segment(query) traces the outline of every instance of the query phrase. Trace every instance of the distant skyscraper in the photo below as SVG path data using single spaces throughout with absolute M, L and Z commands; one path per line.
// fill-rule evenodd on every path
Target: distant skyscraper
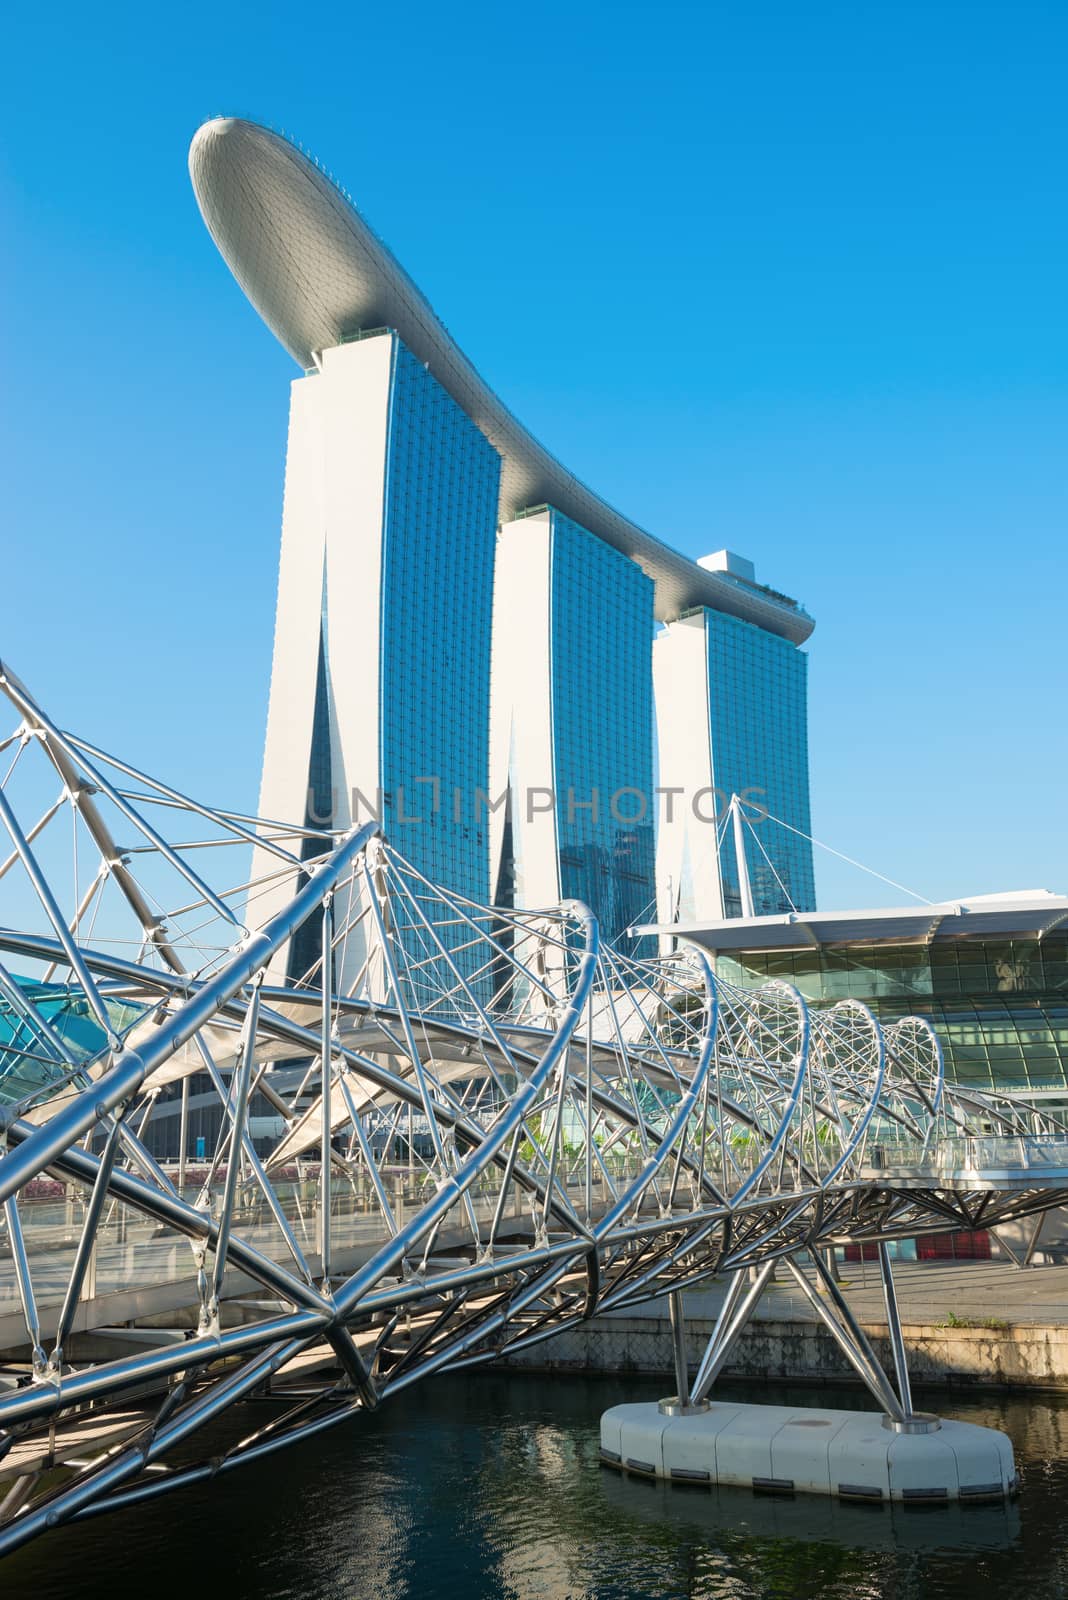
M 672 905 L 734 911 L 738 893 L 727 840 L 721 869 L 705 788 L 760 789 L 776 816 L 807 829 L 803 643 L 814 625 L 796 602 L 756 582 L 749 564 L 693 563 L 608 506 L 535 441 L 481 378 L 412 281 L 330 177 L 287 139 L 244 119 L 217 118 L 196 132 L 189 170 L 206 224 L 244 292 L 306 374 L 293 383 L 276 634 L 261 802 L 265 816 L 345 826 L 356 819 L 354 797 L 379 810 L 388 838 L 424 874 L 479 901 L 495 896 L 524 906 L 564 896 L 587 900 L 611 938 L 653 914 L 670 876 Z M 780 830 L 760 835 L 772 867 L 757 853 L 749 874 L 763 903 L 812 901 L 809 848 Z M 657 624 L 656 720 L 660 727 L 657 776 L 651 638 Z M 293 965 L 315 958 L 316 936 L 310 929 Z M 663 826 L 657 867 L 653 840 L 658 816 Z M 256 912 L 271 911 L 269 887 Z
M 738 916 L 742 911 L 735 833 L 726 816 L 732 795 L 739 795 L 750 823 L 741 828 L 755 915 L 815 909 L 809 806 L 806 691 L 808 658 L 789 640 L 745 620 L 703 607 L 664 628 L 654 645 L 654 676 L 659 730 L 660 782 L 684 790 L 662 809 L 658 846 L 661 921 Z M 725 551 L 711 559 L 741 582 L 752 581 L 751 564 Z
M 554 508 L 542 507 L 502 528 L 498 550 L 494 629 L 492 774 L 495 797 L 508 790 L 508 806 L 493 813 L 493 838 L 499 891 L 528 906 L 576 897 L 596 909 L 606 937 L 619 939 L 634 922 L 651 919 L 656 905 L 654 846 L 654 728 L 650 663 L 654 622 L 654 583 L 638 566 Z
M 293 383 L 275 644 L 261 800 L 261 814 L 340 826 L 379 813 L 389 839 L 426 876 L 483 903 L 490 894 L 488 832 L 451 804 L 453 794 L 487 790 L 492 587 L 500 466 L 499 455 L 451 397 L 394 334 L 384 332 L 322 352 L 320 370 Z M 318 949 L 313 929 L 292 958 L 302 968 Z

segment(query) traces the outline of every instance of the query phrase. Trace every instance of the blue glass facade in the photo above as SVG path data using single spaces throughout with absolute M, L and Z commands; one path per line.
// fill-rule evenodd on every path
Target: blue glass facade
M 490 657 L 500 458 L 476 426 L 393 334 L 391 338 L 383 512 L 378 644 L 380 678 L 377 717 L 380 793 L 353 795 L 357 816 L 378 813 L 387 840 L 430 881 L 484 903 L 490 892 L 489 847 L 485 809 L 476 802 L 488 790 Z M 339 779 L 332 769 L 332 696 L 327 645 L 327 608 L 331 634 L 347 625 L 338 600 L 324 595 L 308 780 L 306 826 L 324 825 L 333 818 Z M 320 959 L 321 937 L 318 919 L 311 919 L 292 940 L 287 970 L 293 979 L 310 971 Z M 413 929 L 408 937 L 398 923 L 395 929 L 413 961 L 426 953 L 421 935 Z M 302 854 L 316 855 L 322 845 L 310 838 Z
M 603 936 L 618 940 L 632 923 L 651 919 L 655 912 L 654 835 L 654 732 L 651 660 L 654 621 L 652 580 L 634 563 L 560 513 L 553 510 L 550 584 L 551 674 L 554 786 L 562 895 L 585 901 L 599 917 Z
M 807 733 L 807 656 L 790 642 L 734 616 L 706 609 L 704 613 L 713 776 L 722 807 L 733 792 L 755 803 L 746 813 L 753 821 L 756 837 L 745 828 L 745 852 L 756 915 L 768 915 L 816 908 L 811 843 L 769 819 L 776 818 L 807 835 L 810 829 Z M 732 829 L 727 828 L 720 852 L 725 914 L 741 915 L 738 868 Z M 771 815 L 760 819 L 757 807 Z
M 476 792 L 488 790 L 489 691 L 493 581 L 501 459 L 477 427 L 420 362 L 395 340 L 390 402 L 382 576 L 380 760 L 383 795 L 383 825 L 389 841 L 431 880 L 485 903 L 489 897 L 489 849 L 485 816 L 476 805 Z

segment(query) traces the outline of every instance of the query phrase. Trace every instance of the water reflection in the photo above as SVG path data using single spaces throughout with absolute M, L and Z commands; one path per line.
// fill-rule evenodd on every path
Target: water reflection
M 549 1600 L 640 1600 L 644 1597 L 731 1600 L 983 1600 L 978 1585 L 995 1600 L 1062 1600 L 1068 1592 L 1068 1539 L 1061 1520 L 1068 1479 L 1068 1406 L 1060 1401 L 931 1399 L 935 1408 L 1009 1431 L 1023 1475 L 1022 1498 L 1009 1506 L 919 1508 L 849 1506 L 815 1497 L 769 1499 L 740 1490 L 685 1488 L 621 1478 L 597 1461 L 600 1411 L 623 1399 L 654 1398 L 662 1385 L 635 1380 L 486 1375 L 431 1381 L 382 1408 L 381 1413 L 222 1482 L 133 1512 L 68 1528 L 0 1566 L 0 1593 L 15 1600 L 149 1591 L 153 1596 L 346 1597 Z M 775 1391 L 775 1400 L 848 1405 L 848 1392 Z M 739 1385 L 723 1392 L 745 1399 L 768 1398 L 768 1391 Z
M 656 1483 L 607 1471 L 602 1488 L 607 1504 L 624 1517 L 695 1531 L 712 1542 L 739 1535 L 759 1541 L 784 1539 L 836 1544 L 864 1551 L 889 1550 L 1008 1549 L 1021 1531 L 1017 1502 L 999 1505 L 904 1506 L 896 1503 L 879 1506 L 852 1504 L 817 1496 L 772 1496 L 729 1487 L 713 1488 Z

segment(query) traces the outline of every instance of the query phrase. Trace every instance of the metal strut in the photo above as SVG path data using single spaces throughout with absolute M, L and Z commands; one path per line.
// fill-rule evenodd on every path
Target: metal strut
M 906 1354 L 902 1333 L 888 1249 L 885 1241 L 881 1240 L 877 1243 L 885 1307 L 899 1395 L 905 1419 L 911 1419 L 914 1415 Z
M 681 1291 L 675 1290 L 669 1294 L 669 1310 L 672 1334 L 676 1385 L 676 1396 L 680 1406 L 687 1406 L 689 1398 L 689 1382 L 685 1340 L 685 1318 Z
M 745 1282 L 746 1269 L 742 1268 L 735 1271 L 714 1329 L 701 1361 L 691 1394 L 691 1404 L 698 1404 L 706 1399 L 708 1392 L 725 1363 L 753 1312 L 775 1267 L 774 1256 L 759 1267 L 747 1294 L 742 1298 Z
M 906 1414 L 867 1337 L 857 1322 L 838 1286 L 832 1279 L 819 1255 L 814 1253 L 811 1259 L 822 1288 L 839 1314 L 836 1318 L 799 1265 L 788 1256 L 785 1264 L 808 1301 L 858 1375 L 894 1421 L 904 1422 Z

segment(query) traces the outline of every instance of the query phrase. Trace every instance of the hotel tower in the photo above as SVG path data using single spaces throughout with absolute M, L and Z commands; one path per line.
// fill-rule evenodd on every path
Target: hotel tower
M 740 911 L 737 863 L 723 808 L 735 792 L 750 801 L 744 847 L 756 912 L 814 907 L 808 812 L 804 644 L 814 624 L 796 602 L 757 582 L 751 565 L 725 552 L 696 563 L 654 538 L 587 489 L 527 432 L 476 372 L 421 293 L 334 179 L 289 139 L 250 121 L 220 117 L 201 126 L 190 149 L 190 171 L 204 221 L 242 290 L 301 369 L 292 385 L 273 663 L 260 805 L 262 816 L 342 827 L 375 811 L 392 843 L 423 874 L 477 901 L 535 906 L 577 896 L 594 909 L 608 938 L 624 938 L 634 922 Z

